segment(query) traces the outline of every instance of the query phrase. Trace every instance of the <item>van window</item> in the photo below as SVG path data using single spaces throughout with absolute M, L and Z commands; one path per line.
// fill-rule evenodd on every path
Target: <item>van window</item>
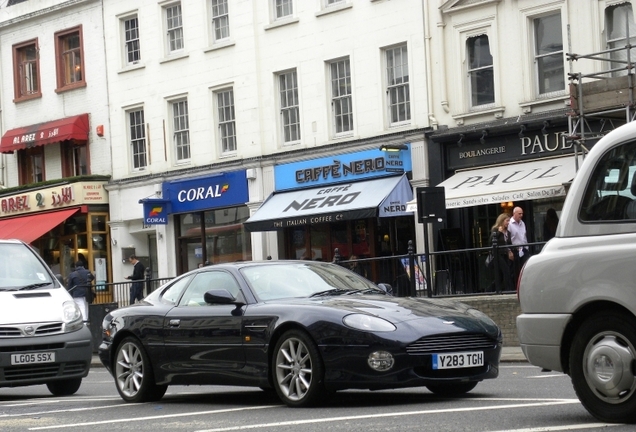
M 628 220 L 636 220 L 636 140 L 621 145 L 606 153 L 600 160 L 589 180 L 579 213 L 580 220 L 588 222 L 597 221 L 604 222 Z

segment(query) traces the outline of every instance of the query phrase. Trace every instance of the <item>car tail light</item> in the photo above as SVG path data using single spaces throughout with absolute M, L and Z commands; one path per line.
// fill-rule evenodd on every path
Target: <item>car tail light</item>
M 516 289 L 517 297 L 518 301 L 520 301 L 519 297 L 520 293 L 520 284 L 523 274 L 523 273 L 525 266 L 525 262 L 519 273 L 519 276 L 517 280 Z

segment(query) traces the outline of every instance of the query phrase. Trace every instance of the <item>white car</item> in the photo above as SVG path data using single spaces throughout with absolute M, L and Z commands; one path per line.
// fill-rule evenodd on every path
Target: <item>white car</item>
M 569 374 L 578 397 L 587 410 L 595 417 L 605 422 L 636 423 L 636 122 L 632 122 L 613 131 L 599 141 L 588 154 L 576 175 L 566 198 L 555 238 L 547 243 L 541 253 L 530 258 L 524 268 L 519 283 L 518 292 L 522 313 L 516 320 L 521 349 L 531 363 L 540 367 Z
M 29 246 L 17 240 L 0 240 L 0 290 L 0 387 L 13 387 L 46 384 L 52 394 L 58 396 L 74 394 L 80 387 L 82 380 L 89 372 L 92 355 L 91 332 L 83 322 L 81 312 L 67 291 L 36 252 Z

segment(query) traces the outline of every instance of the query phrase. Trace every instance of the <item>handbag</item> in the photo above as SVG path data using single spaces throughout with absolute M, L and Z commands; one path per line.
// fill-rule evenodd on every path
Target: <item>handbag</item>
M 489 252 L 488 256 L 486 257 L 485 264 L 487 268 L 489 268 L 493 262 L 494 256 L 492 252 Z

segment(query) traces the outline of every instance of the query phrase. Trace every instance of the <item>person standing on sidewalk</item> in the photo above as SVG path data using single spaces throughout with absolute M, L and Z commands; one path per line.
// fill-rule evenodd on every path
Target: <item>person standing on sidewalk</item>
M 513 210 L 513 214 L 508 227 L 510 233 L 512 245 L 517 247 L 513 248 L 514 256 L 513 283 L 516 286 L 521 269 L 529 257 L 530 253 L 528 246 L 526 225 L 522 219 L 524 213 L 522 207 L 515 207 Z
M 143 298 L 143 283 L 145 279 L 145 268 L 143 264 L 139 261 L 135 255 L 131 255 L 129 258 L 129 262 L 133 265 L 133 274 L 125 278 L 132 281 L 130 289 L 130 297 L 129 304 L 131 305 L 135 303 L 135 300 L 141 301 Z

